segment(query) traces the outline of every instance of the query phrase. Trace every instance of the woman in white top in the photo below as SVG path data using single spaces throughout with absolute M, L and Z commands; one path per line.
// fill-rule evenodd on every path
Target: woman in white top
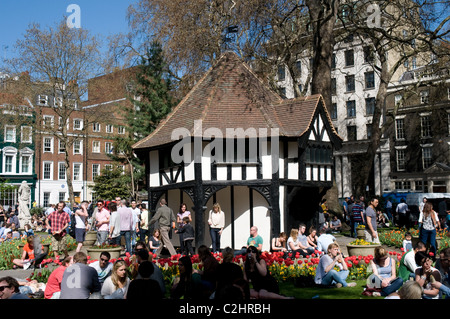
M 104 281 L 101 291 L 101 295 L 106 299 L 124 299 L 131 279 L 128 278 L 127 267 L 126 262 L 122 260 L 118 260 L 113 264 L 113 269 L 110 276 Z
M 431 202 L 426 202 L 423 208 L 423 210 L 419 217 L 419 221 L 422 225 L 420 229 L 419 240 L 426 244 L 429 240 L 431 247 L 431 252 L 436 253 L 436 228 L 440 228 L 438 214 L 433 210 L 433 206 Z
M 87 224 L 86 220 L 89 216 L 87 211 L 88 203 L 89 202 L 83 201 L 81 204 L 80 208 L 75 211 L 75 222 L 76 220 L 75 229 L 75 238 L 78 244 L 76 250 L 76 252 L 80 252 L 84 242 L 87 229 Z
M 218 203 L 214 203 L 212 211 L 211 209 L 209 213 L 208 223 L 210 228 L 210 232 L 212 243 L 212 253 L 220 252 L 220 240 L 223 229 L 225 225 L 225 215 Z

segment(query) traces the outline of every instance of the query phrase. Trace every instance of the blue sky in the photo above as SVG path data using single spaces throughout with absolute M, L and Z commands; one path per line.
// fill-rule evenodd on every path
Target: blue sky
M 119 33 L 124 33 L 128 32 L 128 24 L 126 18 L 127 9 L 129 5 L 137 2 L 137 0 L 33 0 L 0 0 L 0 11 L 1 15 L 0 24 L 0 65 L 3 58 L 11 58 L 14 54 L 14 45 L 18 39 L 22 37 L 28 27 L 29 24 L 34 22 L 39 23 L 41 27 L 52 26 L 62 20 L 64 16 L 69 16 L 71 12 L 67 13 L 67 9 L 70 4 L 77 4 L 81 10 L 81 27 L 88 30 L 93 34 L 98 35 L 106 39 L 107 36 Z

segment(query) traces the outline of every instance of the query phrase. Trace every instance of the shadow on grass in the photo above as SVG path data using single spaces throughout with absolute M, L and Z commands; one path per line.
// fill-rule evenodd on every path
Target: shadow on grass
M 291 282 L 284 282 L 279 284 L 280 288 L 280 293 L 287 296 L 292 296 L 298 299 L 310 299 L 314 298 L 323 299 L 384 299 L 384 297 L 375 297 L 362 295 L 364 288 L 366 284 L 366 280 L 356 280 L 357 285 L 355 287 L 337 288 L 325 288 L 319 287 L 303 288 L 297 287 Z

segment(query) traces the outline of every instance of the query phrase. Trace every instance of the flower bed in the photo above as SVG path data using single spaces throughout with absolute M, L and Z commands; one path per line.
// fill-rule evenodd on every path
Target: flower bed
M 26 239 L 16 239 L 11 241 L 0 243 L 0 256 L 2 256 L 0 259 L 0 270 L 5 270 L 14 268 L 12 263 L 13 259 L 20 259 L 22 256 L 22 250 L 23 246 L 26 242 Z M 68 251 L 76 249 L 76 243 L 75 239 L 68 235 L 67 242 Z M 42 239 L 41 243 L 44 245 L 51 245 L 51 237 L 49 236 Z M 43 260 L 47 262 L 41 264 L 44 265 L 51 262 L 51 258 Z M 49 251 L 48 257 L 52 257 L 54 252 Z
M 380 242 L 385 245 L 400 248 L 402 249 L 406 231 L 404 228 L 399 230 L 395 230 L 380 232 L 379 233 Z M 437 237 L 440 237 L 439 244 L 439 250 L 445 248 L 450 247 L 450 237 L 446 231 L 437 232 Z M 409 229 L 408 232 L 414 237 L 419 237 L 419 229 Z

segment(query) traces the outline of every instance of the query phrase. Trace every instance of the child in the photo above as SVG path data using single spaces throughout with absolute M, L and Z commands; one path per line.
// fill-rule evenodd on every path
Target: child
M 179 229 L 174 232 L 179 233 L 184 233 L 183 239 L 184 247 L 185 252 L 184 250 L 185 255 L 190 256 L 194 255 L 194 251 L 192 245 L 192 243 L 194 239 L 194 230 L 192 226 L 190 223 L 189 217 L 184 217 L 182 220 L 183 224 Z
M 405 239 L 403 241 L 403 248 L 405 253 L 412 249 L 412 243 L 411 239 L 412 239 L 411 233 L 407 232 L 405 234 Z

